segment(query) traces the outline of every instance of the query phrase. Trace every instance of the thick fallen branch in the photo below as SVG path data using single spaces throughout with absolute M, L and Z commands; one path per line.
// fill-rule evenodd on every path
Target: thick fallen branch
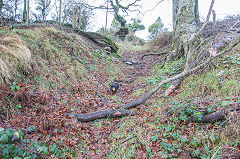
M 206 115 L 204 117 L 203 116 L 201 120 L 199 120 L 193 117 L 189 118 L 188 121 L 193 122 L 209 123 L 219 121 L 224 119 L 226 115 L 225 113 L 221 111 L 219 111 Z
M 203 67 L 208 64 L 214 59 L 232 50 L 232 48 L 238 44 L 239 44 L 240 40 L 240 39 L 238 39 L 227 49 L 219 53 L 214 56 L 208 58 L 206 61 L 199 65 L 191 69 L 185 71 L 171 78 L 169 78 L 159 83 L 157 87 L 156 87 L 145 95 L 144 97 L 140 99 L 127 104 L 123 106 L 122 107 L 121 109 L 111 110 L 103 110 L 91 113 L 85 114 L 74 114 L 75 118 L 82 122 L 90 121 L 101 118 L 110 117 L 120 117 L 128 115 L 132 115 L 135 113 L 130 111 L 124 110 L 126 109 L 130 109 L 136 107 L 141 104 L 143 103 L 149 98 L 159 89 L 163 86 L 162 85 L 178 79 L 190 74 L 195 71 Z
M 188 121 L 194 122 L 209 123 L 215 122 L 218 121 L 225 119 L 229 112 L 235 111 L 239 111 L 240 109 L 240 103 L 232 103 L 227 106 L 222 110 L 216 112 L 203 116 L 201 120 L 198 120 L 194 117 L 189 118 Z
M 135 115 L 136 113 L 136 112 L 123 109 L 116 109 L 114 110 L 102 110 L 86 114 L 69 114 L 69 116 L 74 116 L 78 121 L 85 122 L 91 121 L 102 118 L 113 118 L 126 116 L 131 115 Z

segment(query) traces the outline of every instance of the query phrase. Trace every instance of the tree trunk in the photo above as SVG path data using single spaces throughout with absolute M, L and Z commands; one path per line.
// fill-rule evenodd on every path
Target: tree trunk
M 77 12 L 78 14 L 78 6 L 76 5 L 74 9 L 73 18 L 73 22 L 72 27 L 73 25 L 73 30 L 75 30 L 77 25 L 77 21 L 78 17 Z
M 172 1 L 173 5 L 173 32 L 174 30 L 173 37 L 173 49 L 172 54 L 168 57 L 168 61 L 174 58 L 179 58 L 187 54 L 189 50 L 192 46 L 189 45 L 192 45 L 188 43 L 189 39 L 192 39 L 196 32 L 198 31 L 199 25 L 200 19 L 199 21 L 198 4 L 198 0 L 174 0 Z
M 61 18 L 62 4 L 62 0 L 60 0 L 59 4 L 60 2 L 59 7 L 59 25 L 61 28 Z
M 18 5 L 17 4 L 18 0 L 15 0 L 14 3 L 14 21 L 16 21 L 16 16 L 17 18 L 16 12 L 17 14 Z
M 1 20 L 0 26 L 2 24 L 3 26 L 3 20 L 2 22 L 3 18 L 2 10 L 4 3 L 3 5 L 3 0 L 0 0 L 0 22 Z
M 30 0 L 27 0 L 27 9 L 26 16 L 27 14 L 26 18 L 27 26 L 29 26 L 29 15 L 30 11 L 29 6 Z
M 2 12 L 3 4 L 3 0 L 0 0 L 0 21 L 2 21 Z
M 189 50 L 194 48 L 194 43 L 192 43 L 191 39 L 193 39 L 199 29 L 200 23 L 198 8 L 198 0 L 174 0 L 172 1 L 173 9 L 173 36 L 172 53 L 168 56 L 167 61 L 169 61 L 175 58 L 179 58 L 185 56 L 185 67 L 184 71 L 189 70 L 194 64 L 194 56 L 195 58 L 198 53 L 197 51 Z M 180 78 L 178 79 L 172 83 L 171 87 L 165 92 L 165 96 L 167 96 L 170 94 L 179 87 L 183 79 L 184 78 Z
M 26 8 L 27 4 L 27 0 L 24 0 L 24 4 L 23 15 L 23 21 L 25 24 L 26 20 L 26 16 L 27 10 L 26 12 L 27 8 L 26 10 L 27 6 Z
M 42 21 L 44 22 L 46 18 L 46 6 L 45 2 L 46 4 L 45 0 L 43 3 L 42 10 Z
M 3 4 L 3 0 L 0 0 L 0 16 L 2 16 L 2 12 Z

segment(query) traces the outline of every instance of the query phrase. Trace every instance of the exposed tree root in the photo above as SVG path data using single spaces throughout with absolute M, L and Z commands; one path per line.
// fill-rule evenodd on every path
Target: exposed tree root
M 133 115 L 134 113 L 135 112 L 128 111 L 125 109 L 130 109 L 136 107 L 141 104 L 143 103 L 149 98 L 159 89 L 163 86 L 162 85 L 184 77 L 201 68 L 208 64 L 214 59 L 232 50 L 232 48 L 238 44 L 239 44 L 240 40 L 240 39 L 237 39 L 229 48 L 224 51 L 221 52 L 212 57 L 210 57 L 205 61 L 199 65 L 191 69 L 186 70 L 179 74 L 175 76 L 162 81 L 152 90 L 146 94 L 145 94 L 143 98 L 134 101 L 122 106 L 122 108 L 114 110 L 102 110 L 91 113 L 85 114 L 74 114 L 74 117 L 79 121 L 83 122 L 92 121 L 96 119 L 108 117 L 120 117 L 128 115 Z M 212 115 L 213 117 L 217 116 L 221 116 L 221 114 L 219 115 Z M 208 116 L 207 119 L 210 120 L 209 118 L 212 116 Z

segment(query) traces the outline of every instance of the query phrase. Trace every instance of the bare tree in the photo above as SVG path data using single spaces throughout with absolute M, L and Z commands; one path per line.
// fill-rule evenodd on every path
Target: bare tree
M 17 12 L 19 0 L 14 0 L 14 20 L 16 20 L 17 16 Z
M 37 0 L 37 3 L 38 5 L 36 9 L 40 11 L 41 13 L 41 17 L 42 21 L 46 21 L 46 17 L 49 13 L 50 9 L 51 0 Z
M 5 1 L 1 0 L 0 3 L 0 17 L 8 19 L 7 21 L 11 21 L 12 22 L 16 21 L 19 14 L 17 12 L 20 1 L 21 0 L 11 0 Z
M 99 9 L 106 9 L 110 12 L 114 14 L 114 18 L 121 24 L 121 27 L 125 27 L 126 23 L 124 16 L 128 15 L 129 12 L 135 12 L 140 13 L 139 9 L 141 6 L 140 2 L 142 1 L 140 0 L 129 0 L 126 2 L 127 1 L 115 0 L 104 0 L 104 4 L 101 5 L 96 7 L 91 6 L 92 8 Z M 110 5 L 109 7 L 108 3 L 109 1 Z
M 77 14 L 78 10 L 78 6 L 75 6 L 73 16 L 73 29 L 76 29 L 77 23 L 77 18 L 78 20 Z
M 83 0 L 69 0 L 63 2 L 63 23 L 67 23 L 76 25 L 76 27 L 81 29 L 82 30 L 86 30 L 90 23 L 90 21 L 94 14 L 92 10 L 87 3 L 87 1 Z M 74 23 L 74 17 L 76 18 L 76 23 Z M 76 16 L 74 16 L 74 13 L 75 13 Z
M 173 0 L 173 40 L 172 47 L 173 49 L 171 53 L 168 57 L 167 61 L 169 61 L 174 58 L 178 58 L 184 56 L 185 56 L 185 66 L 184 71 L 186 71 L 190 69 L 206 59 L 207 58 L 202 55 L 198 49 L 200 48 L 199 44 L 201 43 L 199 36 L 205 26 L 206 26 L 210 16 L 214 2 L 216 0 L 212 0 L 212 1 L 207 18 L 207 19 L 203 26 L 200 29 L 200 24 L 198 8 L 198 0 Z M 173 92 L 173 91 L 179 87 L 183 79 L 183 77 L 173 81 L 173 82 L 171 86 L 169 88 L 165 93 L 166 96 Z

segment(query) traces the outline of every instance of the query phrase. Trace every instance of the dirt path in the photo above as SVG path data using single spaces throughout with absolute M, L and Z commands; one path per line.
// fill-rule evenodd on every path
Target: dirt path
M 119 60 L 121 61 L 118 65 L 121 69 L 124 74 L 124 78 L 120 80 L 124 83 L 122 84 L 119 90 L 118 96 L 126 100 L 125 96 L 128 95 L 127 101 L 128 100 L 132 98 L 131 96 L 133 92 L 134 91 L 141 88 L 145 88 L 147 85 L 145 80 L 142 80 L 147 78 L 156 64 L 160 63 L 164 60 L 164 56 L 147 56 L 141 59 L 142 55 L 147 54 L 144 52 L 134 52 L 130 53 L 124 53 L 122 54 L 122 58 Z

